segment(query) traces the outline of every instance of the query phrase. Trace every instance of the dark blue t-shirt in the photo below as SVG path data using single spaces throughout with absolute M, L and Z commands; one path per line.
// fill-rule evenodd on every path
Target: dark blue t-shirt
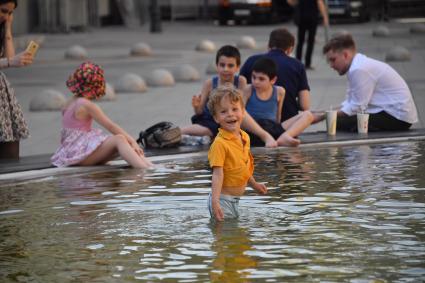
M 239 74 L 245 76 L 248 83 L 251 83 L 251 74 L 253 65 L 258 58 L 265 56 L 271 58 L 276 64 L 278 68 L 278 77 L 275 85 L 282 86 L 286 91 L 285 98 L 283 103 L 281 121 L 284 121 L 298 114 L 300 109 L 298 101 L 298 93 L 303 90 L 310 90 L 304 65 L 296 59 L 287 55 L 279 49 L 273 49 L 266 53 L 250 56 L 243 65 Z

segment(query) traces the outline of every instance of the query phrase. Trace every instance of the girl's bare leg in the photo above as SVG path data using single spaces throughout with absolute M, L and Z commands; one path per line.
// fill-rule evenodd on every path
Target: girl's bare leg
M 115 157 L 117 152 L 129 165 L 135 168 L 147 168 L 151 167 L 151 163 L 144 157 L 139 156 L 130 145 L 126 139 L 123 135 L 116 135 L 107 138 L 97 149 L 84 160 L 77 165 L 88 166 L 103 164 Z

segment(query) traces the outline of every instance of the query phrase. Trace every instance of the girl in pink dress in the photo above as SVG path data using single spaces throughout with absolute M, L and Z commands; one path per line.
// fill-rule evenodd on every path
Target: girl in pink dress
M 104 73 L 101 67 L 88 61 L 79 66 L 66 82 L 67 86 L 74 95 L 62 112 L 63 120 L 62 118 L 61 144 L 51 159 L 53 165 L 59 167 L 63 167 L 75 165 L 82 166 L 89 166 L 105 164 L 110 160 L 114 159 L 118 154 L 134 168 L 148 168 L 154 166 L 144 155 L 144 153 L 135 140 L 123 129 L 108 118 L 98 105 L 92 102 L 92 101 L 105 95 L 105 84 Z M 92 128 L 92 119 L 109 131 L 113 135 L 106 135 L 99 129 Z

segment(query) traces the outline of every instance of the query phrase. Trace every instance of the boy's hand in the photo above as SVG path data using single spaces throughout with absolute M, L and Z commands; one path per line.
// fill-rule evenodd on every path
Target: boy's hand
M 257 182 L 252 185 L 253 189 L 257 191 L 260 194 L 267 194 L 267 190 L 268 192 L 266 185 L 261 183 L 260 183 Z
M 192 98 L 192 107 L 196 109 L 199 107 L 200 107 L 201 103 L 201 95 L 194 95 Z
M 215 219 L 218 221 L 223 221 L 224 219 L 224 214 L 220 206 L 219 202 L 213 202 L 212 205 L 212 207 Z

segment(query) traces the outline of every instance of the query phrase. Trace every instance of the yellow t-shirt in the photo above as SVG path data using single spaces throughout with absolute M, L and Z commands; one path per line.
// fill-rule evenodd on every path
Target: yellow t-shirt
M 254 161 L 250 151 L 250 140 L 248 134 L 242 130 L 241 131 L 242 142 L 233 134 L 220 128 L 219 132 L 211 146 L 208 155 L 210 167 L 223 167 L 224 178 L 223 181 L 223 187 L 239 187 L 246 186 L 248 179 L 252 176 L 254 169 Z

